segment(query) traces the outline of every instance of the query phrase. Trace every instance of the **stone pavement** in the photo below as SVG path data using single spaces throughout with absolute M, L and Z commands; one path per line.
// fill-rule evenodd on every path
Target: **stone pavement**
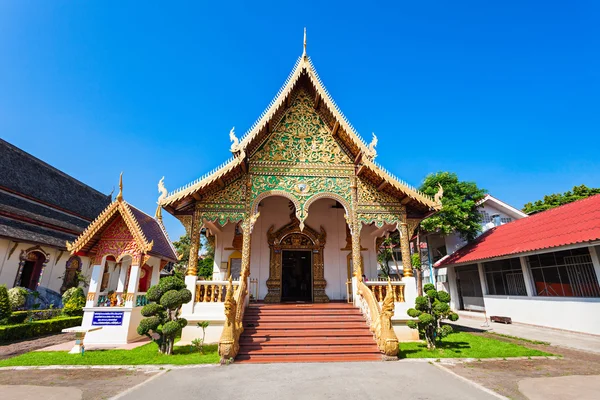
M 480 400 L 498 399 L 499 398 L 435 366 L 425 362 L 398 361 L 394 362 L 328 363 L 250 364 L 236 364 L 200 369 L 174 369 L 117 398 L 121 399 L 138 400 L 199 398 L 248 400 L 291 399 L 330 400 L 345 399 L 392 399 L 399 398 L 461 400 L 475 399 Z
M 548 342 L 552 345 L 571 348 L 600 354 L 600 336 L 577 333 L 521 324 L 506 324 L 491 322 L 488 320 L 489 327 L 483 326 L 485 322 L 484 314 L 476 313 L 467 313 L 459 312 L 460 319 L 452 324 L 461 327 L 483 331 L 488 331 L 522 338 L 531 340 Z
M 558 400 L 569 400 L 573 399 L 584 400 L 597 400 L 600 396 L 600 376 L 589 375 L 585 376 L 581 375 L 577 376 L 573 376 L 530 378 L 521 380 L 518 385 L 519 391 L 525 395 L 529 400 L 545 400 L 549 399 Z
M 44 386 L 22 385 L 0 385 L 0 391 L 2 399 L 9 400 L 38 400 L 43 398 L 45 400 L 78 400 L 82 399 L 82 390 L 77 388 L 69 387 L 54 387 Z

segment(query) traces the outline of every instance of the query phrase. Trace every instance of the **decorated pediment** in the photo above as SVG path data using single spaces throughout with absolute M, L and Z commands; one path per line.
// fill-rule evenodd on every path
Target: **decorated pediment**
M 265 143 L 250 157 L 250 161 L 265 163 L 273 162 L 277 163 L 338 164 L 352 164 L 352 160 L 335 139 L 327 126 L 314 108 L 314 97 L 301 87 L 296 94 L 289 108 L 284 114 Z

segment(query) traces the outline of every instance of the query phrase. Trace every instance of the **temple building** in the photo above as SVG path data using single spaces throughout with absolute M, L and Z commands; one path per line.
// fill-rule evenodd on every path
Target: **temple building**
M 111 196 L 101 193 L 0 138 L 0 283 L 10 288 L 20 286 L 40 293 L 39 301 L 58 306 L 60 301 L 60 294 L 70 287 L 78 285 L 80 276 L 89 275 L 91 261 L 87 256 L 69 255 L 64 242 L 74 240 L 85 228 L 111 202 Z
M 203 335 L 195 322 L 210 321 L 206 342 L 219 341 L 222 359 L 238 356 L 240 360 L 266 361 L 284 353 L 296 360 L 322 354 L 317 346 L 343 336 L 365 340 L 364 328 L 371 342 L 352 348 L 341 347 L 336 357 L 360 356 L 361 348 L 372 357 L 373 350 L 392 356 L 398 352 L 398 340 L 413 338 L 416 332 L 406 329 L 406 309 L 413 305 L 416 291 L 410 260 L 409 240 L 419 221 L 440 209 L 440 198 L 433 199 L 400 180 L 376 162 L 376 137 L 367 145 L 339 109 L 324 86 L 307 54 L 305 41 L 303 53 L 274 99 L 252 127 L 239 140 L 232 128 L 230 133 L 232 157 L 209 174 L 169 194 L 159 204 L 182 222 L 192 240 L 186 283 L 194 295 L 193 301 L 183 307 L 183 315 L 189 322 L 182 335 L 182 345 Z M 403 272 L 400 280 L 390 282 L 377 280 L 377 251 L 379 240 L 394 230 L 400 230 Z M 196 268 L 201 231 L 205 232 L 215 248 L 213 281 L 198 281 Z M 303 347 L 288 355 L 282 346 L 289 339 Z M 371 328 L 370 335 L 365 318 Z
M 92 269 L 82 324 L 84 328 L 102 327 L 102 329 L 88 333 L 85 339 L 85 344 L 104 345 L 121 345 L 138 340 L 137 327 L 142 317 L 140 311 L 143 306 L 147 304 L 146 291 L 158 282 L 161 270 L 169 263 L 177 260 L 177 253 L 170 240 L 162 223 L 161 209 L 157 208 L 154 218 L 125 201 L 123 197 L 123 184 L 121 175 L 118 194 L 113 202 L 108 205 L 74 242 L 67 242 L 66 246 L 73 256 L 79 256 L 91 259 Z M 160 180 L 159 189 L 163 186 Z

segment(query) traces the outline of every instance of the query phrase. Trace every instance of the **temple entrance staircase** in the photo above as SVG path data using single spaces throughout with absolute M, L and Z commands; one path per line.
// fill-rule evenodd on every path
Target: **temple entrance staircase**
M 266 304 L 250 304 L 245 311 L 244 320 L 244 331 L 240 338 L 240 349 L 235 362 L 248 363 L 291 362 L 328 362 L 351 361 L 381 361 L 382 356 L 361 312 L 351 304 L 333 302 L 325 304 L 298 303 Z

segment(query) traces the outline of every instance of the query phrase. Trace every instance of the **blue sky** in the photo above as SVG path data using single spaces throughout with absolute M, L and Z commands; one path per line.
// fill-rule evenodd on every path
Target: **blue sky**
M 504 1 L 338 2 L 250 2 L 52 1 L 0 1 L 0 137 L 107 194 L 117 185 L 119 173 L 124 170 L 125 199 L 152 214 L 156 208 L 157 182 L 163 175 L 169 191 L 190 182 L 230 157 L 228 130 L 235 125 L 239 136 L 247 130 L 279 89 L 302 51 L 302 29 L 308 27 L 308 52 L 328 89 L 351 122 L 368 141 L 373 131 L 379 136 L 378 161 L 416 187 L 427 173 L 443 170 L 456 172 L 462 180 L 473 180 L 491 194 L 517 207 L 550 193 L 566 191 L 576 184 L 600 187 L 600 7 L 596 1 Z M 173 239 L 185 232 L 177 220 L 168 216 L 165 223 Z

